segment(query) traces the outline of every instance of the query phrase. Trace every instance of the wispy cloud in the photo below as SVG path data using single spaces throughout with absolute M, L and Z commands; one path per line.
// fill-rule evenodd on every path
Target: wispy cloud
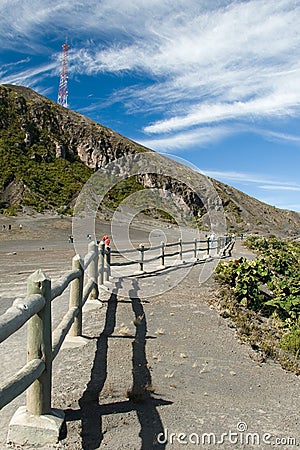
M 273 116 L 281 116 L 292 115 L 300 110 L 300 88 L 299 91 L 299 97 L 295 102 L 295 95 L 291 92 L 287 92 L 281 93 L 279 90 L 271 95 L 244 102 L 238 101 L 231 103 L 224 102 L 222 103 L 204 103 L 200 104 L 196 107 L 191 108 L 191 112 L 185 116 L 175 116 L 170 119 L 156 122 L 155 124 L 147 126 L 143 129 L 147 133 L 162 133 L 191 127 L 207 123 L 213 123 L 222 121 L 235 119 L 239 120 L 251 116 L 258 118 Z
M 268 190 L 272 190 L 281 191 L 279 190 L 288 191 L 296 191 L 300 192 L 300 186 L 287 185 L 275 184 L 274 185 L 270 184 L 271 185 L 259 185 L 260 190 L 261 189 Z
M 197 0 L 142 0 L 138 2 L 134 0 L 91 0 L 87 3 L 80 0 L 69 2 L 62 0 L 22 0 L 1 0 L 0 35 L 3 48 L 8 50 L 19 43 L 33 55 L 45 55 L 54 63 L 27 70 L 2 68 L 1 82 L 13 82 L 33 86 L 39 83 L 39 74 L 53 74 L 59 53 L 51 56 L 46 37 L 50 34 L 52 41 L 61 41 L 69 33 L 71 44 L 69 74 L 97 75 L 102 73 L 139 75 L 149 81 L 115 91 L 107 101 L 107 105 L 121 99 L 128 113 L 139 111 L 147 121 L 148 114 L 156 116 L 143 126 L 144 133 L 162 135 L 159 141 L 147 140 L 158 148 L 174 148 L 186 138 L 186 145 L 193 144 L 197 135 L 204 144 L 217 138 L 207 130 L 214 124 L 223 124 L 217 136 L 228 135 L 224 130 L 227 122 L 241 122 L 250 124 L 272 118 L 300 117 L 300 33 L 297 19 L 300 15 L 300 0 Z M 275 139 L 276 135 L 269 132 L 269 138 Z M 232 133 L 237 129 L 231 126 Z M 201 132 L 194 129 L 203 128 Z M 277 139 L 288 137 L 283 135 Z
M 225 171 L 207 170 L 201 168 L 201 171 L 206 175 L 219 180 L 227 184 L 232 185 L 245 192 L 245 186 L 247 186 L 247 190 L 250 195 L 264 202 L 272 205 L 276 205 L 281 208 L 294 210 L 295 211 L 300 211 L 299 199 L 300 185 L 299 181 L 290 180 L 284 180 L 280 179 L 280 176 L 272 176 L 267 173 L 252 173 L 241 171 Z M 267 192 L 272 195 L 266 195 Z
M 213 127 L 203 127 L 196 130 L 185 132 L 175 134 L 175 135 L 163 137 L 159 139 L 153 139 L 139 140 L 139 143 L 147 147 L 157 151 L 166 152 L 172 150 L 180 150 L 184 147 L 188 147 L 197 145 L 199 147 L 203 147 L 209 143 L 216 142 L 233 133 L 231 127 L 224 126 L 215 128 Z
M 255 132 L 259 134 L 260 134 L 266 138 L 271 141 L 280 142 L 287 142 L 298 145 L 300 144 L 300 136 L 293 134 L 274 131 L 268 130 L 262 130 L 256 129 Z
M 256 184 L 259 188 L 263 189 L 276 190 L 287 190 L 296 191 L 300 190 L 300 184 L 296 182 L 292 181 L 283 181 L 276 178 L 272 178 L 266 173 L 260 173 L 262 174 L 244 172 L 230 171 L 221 171 L 201 169 L 207 176 L 218 179 L 221 181 L 229 182 L 250 183 Z
M 127 100 L 143 106 L 144 110 L 162 104 L 171 106 L 163 113 L 164 118 L 144 127 L 145 133 L 162 133 L 190 128 L 198 125 L 228 120 L 257 119 L 299 114 L 300 104 L 300 91 L 299 84 L 300 66 L 299 62 L 300 36 L 295 18 L 300 12 L 300 3 L 284 0 L 269 0 L 265 2 L 254 0 L 246 2 L 219 2 L 218 7 L 211 11 L 207 9 L 208 3 L 199 2 L 199 8 L 192 7 L 188 1 L 183 12 L 175 8 L 182 2 L 175 2 L 174 12 L 166 11 L 166 3 L 162 1 L 162 10 L 146 17 L 149 11 L 147 1 L 139 11 L 139 24 L 132 30 L 132 3 L 129 1 L 129 19 L 123 29 L 129 39 L 104 48 L 87 49 L 78 53 L 77 69 L 94 73 L 103 72 L 141 71 L 153 77 L 153 83 L 144 89 L 126 90 Z
M 57 68 L 57 64 L 53 62 L 43 64 L 17 71 L 13 74 L 2 73 L 1 80 L 0 80 L 2 84 L 17 84 L 24 85 L 28 87 L 36 88 L 39 83 L 42 85 L 42 81 L 46 75 L 56 70 Z M 38 91 L 42 94 L 41 90 Z
M 296 203 L 288 204 L 290 203 L 286 203 L 281 206 L 285 209 L 286 209 L 298 212 L 299 214 L 300 212 L 300 203 Z
M 281 209 L 290 210 L 297 212 L 300 214 L 300 203 L 299 203 L 297 198 L 291 199 L 285 195 L 280 195 L 280 191 L 279 193 L 274 193 L 274 195 L 265 197 L 264 195 L 259 196 L 259 200 L 270 205 L 273 205 Z

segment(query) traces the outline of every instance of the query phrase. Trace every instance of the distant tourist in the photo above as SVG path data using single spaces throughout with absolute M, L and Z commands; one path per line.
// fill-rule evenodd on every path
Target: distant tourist
M 19 227 L 20 231 L 21 231 L 23 227 L 22 224 L 19 224 Z
M 10 231 L 12 228 L 11 224 L 8 225 L 8 230 Z
M 110 240 L 108 235 L 104 235 L 101 240 L 100 242 L 100 246 L 101 244 L 105 244 L 105 246 L 109 246 L 110 244 Z
M 4 223 L 2 226 L 2 231 L 5 231 L 6 227 Z

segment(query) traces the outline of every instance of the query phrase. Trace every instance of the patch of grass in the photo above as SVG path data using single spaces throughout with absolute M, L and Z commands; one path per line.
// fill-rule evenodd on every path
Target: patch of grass
M 280 347 L 283 349 L 293 353 L 296 357 L 299 357 L 300 353 L 300 329 L 298 328 L 292 328 L 283 334 L 280 341 Z
M 264 317 L 259 313 L 249 309 L 239 303 L 234 296 L 232 289 L 226 286 L 222 286 L 217 293 L 217 301 L 212 301 L 212 305 L 216 308 L 222 317 L 230 320 L 232 325 L 236 328 L 239 338 L 244 342 L 248 343 L 260 356 L 260 362 L 265 362 L 269 359 L 277 361 L 285 369 L 294 372 L 300 376 L 300 362 L 296 355 L 292 355 L 291 341 L 296 348 L 298 348 L 300 336 L 296 333 L 292 335 L 284 330 L 282 323 L 278 318 L 274 317 L 268 319 Z

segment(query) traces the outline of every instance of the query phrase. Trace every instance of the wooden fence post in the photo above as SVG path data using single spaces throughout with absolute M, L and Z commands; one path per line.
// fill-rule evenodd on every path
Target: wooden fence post
M 45 369 L 41 376 L 28 388 L 27 393 L 26 409 L 30 413 L 36 415 L 41 415 L 50 414 L 51 410 L 52 365 L 52 337 L 51 314 L 51 281 L 40 269 L 27 278 L 27 295 L 38 294 L 42 295 L 46 301 L 45 305 L 40 312 L 36 314 L 28 320 L 27 342 L 28 362 L 35 359 L 43 359 L 45 365 Z
M 97 285 L 103 285 L 104 283 L 104 273 L 105 269 L 104 265 L 105 261 L 105 246 L 104 242 L 101 242 L 99 246 L 99 263 L 100 267 L 99 274 L 99 284 Z
M 165 267 L 165 244 L 162 240 L 161 245 L 161 263 L 160 267 L 163 268 Z
M 194 238 L 194 259 L 197 260 L 197 238 Z
M 179 261 L 181 262 L 183 261 L 182 246 L 182 240 L 183 239 L 179 238 L 179 244 L 178 242 L 179 252 Z
M 74 279 L 71 283 L 69 303 L 69 308 L 75 307 L 79 307 L 79 312 L 72 325 L 69 332 L 70 336 L 82 336 L 82 306 L 83 284 L 84 273 L 83 266 L 83 262 L 79 255 L 75 255 L 72 260 L 72 270 L 80 270 L 81 274 L 78 278 Z
M 210 251 L 210 239 L 208 236 L 207 241 L 207 254 L 209 257 Z
M 91 242 L 88 246 L 88 252 L 95 252 L 95 256 L 93 260 L 91 262 L 88 271 L 89 274 L 89 278 L 93 280 L 94 282 L 94 286 L 89 296 L 89 299 L 98 299 L 99 295 L 98 284 L 98 247 L 96 243 L 95 242 Z
M 106 265 L 105 270 L 105 281 L 109 281 L 109 280 L 111 273 L 111 269 L 110 265 L 111 259 L 110 248 L 111 247 L 107 246 L 105 248 Z
M 144 270 L 144 244 L 140 244 L 139 247 L 140 253 L 139 270 L 141 272 L 145 271 Z

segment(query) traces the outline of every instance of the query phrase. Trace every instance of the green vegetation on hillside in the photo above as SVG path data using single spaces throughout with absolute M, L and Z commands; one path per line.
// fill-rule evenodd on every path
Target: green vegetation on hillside
M 294 355 L 296 359 L 300 356 L 300 270 L 299 266 L 300 254 L 300 243 L 293 241 L 281 240 L 274 237 L 268 239 L 263 237 L 252 236 L 247 239 L 246 244 L 249 248 L 257 252 L 258 256 L 253 261 L 248 261 L 244 258 L 219 264 L 216 271 L 216 277 L 219 282 L 227 287 L 224 304 L 226 310 L 229 316 L 235 320 L 244 335 L 251 342 L 263 349 L 266 353 L 280 360 L 286 365 L 290 365 L 291 361 L 282 359 L 282 353 L 280 349 L 284 350 Z
M 0 213 L 9 214 L 16 214 L 24 206 L 28 206 L 40 212 L 51 209 L 63 213 L 71 213 L 74 200 L 81 190 L 84 184 L 94 172 L 77 155 L 78 140 L 84 135 L 83 146 L 87 142 L 101 140 L 105 134 L 102 127 L 96 123 L 85 129 L 82 125 L 82 116 L 66 109 L 62 109 L 52 102 L 25 88 L 16 87 L 16 93 L 13 86 L 1 86 L 0 95 L 0 190 L 2 201 L 0 201 Z M 115 209 L 125 197 L 143 188 L 136 178 L 131 178 L 122 181 L 105 196 L 104 207 L 111 209 Z M 122 154 L 122 148 L 136 147 L 133 142 L 128 145 L 120 143 L 120 136 L 114 135 L 115 142 L 108 144 L 104 143 L 104 147 L 115 146 L 115 152 Z M 78 120 L 78 135 L 74 136 L 75 127 Z M 139 147 L 137 151 L 143 151 Z
M 113 210 L 117 208 L 120 203 L 129 196 L 134 193 L 144 189 L 143 187 L 134 176 L 124 179 L 119 182 L 111 189 L 107 193 L 104 198 L 104 202 L 105 206 Z
M 3 190 L 12 182 L 22 182 L 26 188 L 21 204 L 29 206 L 41 212 L 47 209 L 52 208 L 59 211 L 66 212 L 69 204 L 92 174 L 92 170 L 87 167 L 79 160 L 70 161 L 59 158 L 51 158 L 47 161 L 37 161 L 28 157 L 27 153 L 16 146 L 11 146 L 11 141 L 0 138 L 0 163 L 1 167 L 0 182 Z M 17 207 L 7 205 L 4 201 L 0 205 L 0 212 L 5 213 L 16 212 Z M 37 151 L 40 155 L 44 150 L 43 146 L 37 148 Z M 15 135 L 13 139 L 18 139 Z
M 31 207 L 39 212 L 49 209 L 54 209 L 63 213 L 70 212 L 70 203 L 91 175 L 93 171 L 81 162 L 79 158 L 70 153 L 66 155 L 66 159 L 56 157 L 56 141 L 54 117 L 54 107 L 50 101 L 45 101 L 42 107 L 37 108 L 37 115 L 43 126 L 37 124 L 33 117 L 24 98 L 3 87 L 0 108 L 1 125 L 0 136 L 0 184 L 2 192 L 12 183 L 16 186 L 8 200 L 4 199 L 0 204 L 0 213 L 15 214 L 22 205 Z

